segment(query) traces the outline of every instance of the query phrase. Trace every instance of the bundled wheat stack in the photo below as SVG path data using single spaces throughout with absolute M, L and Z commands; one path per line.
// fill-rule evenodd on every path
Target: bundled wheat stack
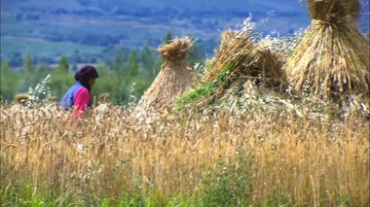
M 352 21 L 356 21 L 360 16 L 361 7 L 361 3 L 357 0 L 341 0 L 342 3 L 344 8 L 346 9 L 346 14 L 348 18 L 352 19 Z
M 98 96 L 99 104 L 106 103 L 108 103 L 110 98 L 110 93 L 106 92 L 104 93 L 103 93 Z
M 257 46 L 252 52 L 251 57 L 252 55 L 253 59 L 250 64 L 249 70 L 251 75 L 256 78 L 258 77 L 257 82 L 260 80 L 264 86 L 271 87 L 275 88 L 285 84 L 285 75 L 281 69 L 283 62 L 283 57 L 279 55 L 274 53 L 266 47 L 261 46 Z
M 47 96 L 46 99 L 47 102 L 52 103 L 57 103 L 58 102 L 58 98 L 55 96 Z
M 14 103 L 14 104 L 10 106 L 8 110 L 4 110 L 7 112 L 3 114 L 3 111 L 2 113 L 2 117 L 5 121 L 6 120 L 10 117 L 15 118 L 16 122 L 14 124 L 14 128 L 17 129 L 21 129 L 26 126 L 25 125 L 23 121 L 23 118 L 26 117 L 26 113 L 29 109 L 28 110 L 27 104 L 30 98 L 31 97 L 27 94 L 22 94 L 16 94 L 13 99 Z
M 156 78 L 149 88 L 142 97 L 138 104 L 137 109 L 140 111 L 146 111 L 150 109 L 160 109 L 169 105 L 174 102 L 175 98 L 179 95 L 183 94 L 191 85 L 194 79 L 192 72 L 188 68 L 188 66 L 186 58 L 192 45 L 191 39 L 187 38 L 180 39 L 176 39 L 169 43 L 162 46 L 157 49 L 164 61 L 160 71 Z
M 214 106 L 227 106 L 236 105 L 237 107 L 245 105 L 245 98 L 254 96 L 259 91 L 274 92 L 279 90 L 284 86 L 285 80 L 283 72 L 281 68 L 283 62 L 282 57 L 274 53 L 269 49 L 260 45 L 256 45 L 253 41 L 253 37 L 246 31 L 237 31 L 227 30 L 221 36 L 221 42 L 210 70 L 205 73 L 202 84 L 189 92 L 178 100 L 176 109 L 180 110 L 185 106 L 189 106 L 201 109 L 211 104 Z
M 14 96 L 14 103 L 18 105 L 26 106 L 27 103 L 30 98 L 31 97 L 27 94 L 18 94 Z
M 229 92 L 236 89 L 240 91 L 246 81 L 251 81 L 258 86 L 263 86 L 267 88 L 279 88 L 284 82 L 284 76 L 281 69 L 282 61 L 282 57 L 274 53 L 266 47 L 260 46 L 254 44 L 251 36 L 245 31 L 235 31 L 227 30 L 222 34 L 220 47 L 218 52 L 217 52 L 212 70 L 205 75 L 204 81 L 207 83 L 214 81 L 222 81 L 222 83 L 217 85 L 214 95 L 216 100 L 227 94 L 233 94 Z
M 98 96 L 98 106 L 96 106 L 93 110 L 93 112 L 95 116 L 95 120 L 97 123 L 101 123 L 109 117 L 109 112 L 111 111 L 112 107 L 112 106 L 109 100 L 110 96 L 110 93 L 106 92 L 107 93 L 103 93 Z
M 352 33 L 353 38 L 358 38 L 355 40 L 359 42 L 358 44 L 362 43 L 364 47 L 367 47 L 367 51 L 370 51 L 369 44 L 365 36 L 365 39 L 358 28 L 358 20 L 360 16 L 361 10 L 361 5 L 359 1 L 357 0 L 341 0 L 343 1 L 343 5 L 347 10 L 347 22 Z
M 283 78 L 283 74 L 280 68 L 282 63 L 281 57 L 271 52 L 268 48 L 260 46 L 254 44 L 250 35 L 244 31 L 234 31 L 228 30 L 223 33 L 221 37 L 221 44 L 216 56 L 212 70 L 206 74 L 205 79 L 206 83 L 212 81 L 226 68 L 231 67 L 230 74 L 231 76 L 244 79 L 252 79 L 258 82 L 262 82 L 266 86 L 270 86 L 274 87 L 280 85 Z
M 207 82 L 213 81 L 221 72 L 223 70 L 228 67 L 229 64 L 233 64 L 233 68 L 239 68 L 241 71 L 243 68 L 243 62 L 246 57 L 250 54 L 252 49 L 254 46 L 252 42 L 251 38 L 248 33 L 236 31 L 228 30 L 221 35 L 221 41 L 220 46 L 215 58 L 213 65 L 212 70 L 208 72 L 205 76 L 204 81 Z
M 369 98 L 369 92 L 370 76 L 368 44 L 357 29 L 355 21 L 359 15 L 359 9 L 360 5 L 358 0 L 308 0 L 308 7 L 312 18 L 312 22 L 310 27 L 300 43 L 293 52 L 287 63 L 284 67 L 287 74 L 288 81 L 295 91 L 304 93 L 317 95 L 322 98 L 332 100 L 338 98 L 339 95 L 346 95 L 350 94 L 357 95 L 361 94 L 365 97 Z

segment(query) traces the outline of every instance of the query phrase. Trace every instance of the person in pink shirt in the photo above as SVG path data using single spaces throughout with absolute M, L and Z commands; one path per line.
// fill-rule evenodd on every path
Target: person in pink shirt
M 96 68 L 90 65 L 87 65 L 83 67 L 76 73 L 74 77 L 76 81 L 75 85 L 70 88 L 63 97 L 60 104 L 64 109 L 68 110 L 73 110 L 73 118 L 81 118 L 84 113 L 88 108 L 92 106 L 92 101 L 90 92 L 95 83 L 95 79 L 99 77 Z

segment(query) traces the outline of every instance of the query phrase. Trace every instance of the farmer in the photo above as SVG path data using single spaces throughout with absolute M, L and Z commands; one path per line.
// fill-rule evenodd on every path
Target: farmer
M 64 96 L 61 101 L 61 105 L 64 109 L 69 110 L 73 109 L 73 118 L 77 118 L 81 117 L 88 107 L 91 107 L 92 103 L 90 91 L 95 83 L 95 79 L 99 77 L 95 67 L 87 65 L 83 67 L 77 72 L 76 72 L 75 76 L 76 84 L 69 89 Z

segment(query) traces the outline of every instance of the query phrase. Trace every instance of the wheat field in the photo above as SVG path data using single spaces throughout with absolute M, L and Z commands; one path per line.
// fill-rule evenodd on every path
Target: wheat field
M 50 203 L 44 206 L 68 206 L 67 203 L 75 203 L 71 206 L 282 206 L 367 206 L 369 201 L 369 121 L 359 114 L 353 113 L 341 118 L 320 115 L 314 116 L 308 113 L 298 114 L 293 110 L 253 110 L 246 113 L 236 110 L 216 109 L 199 112 L 189 111 L 178 113 L 163 112 L 151 115 L 134 123 L 130 115 L 131 111 L 115 106 L 111 107 L 103 113 L 91 115 L 79 123 L 76 129 L 71 128 L 67 113 L 55 107 L 44 106 L 33 109 L 16 108 L 2 105 L 1 112 L 1 206 L 41 206 L 23 204 L 36 198 L 37 202 Z M 121 201 L 125 197 L 133 198 L 130 203 Z

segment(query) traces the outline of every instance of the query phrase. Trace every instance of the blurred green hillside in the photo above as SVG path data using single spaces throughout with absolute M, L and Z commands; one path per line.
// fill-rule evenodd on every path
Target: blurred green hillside
M 199 1 L 193 0 L 175 1 L 165 0 L 157 1 L 143 0 L 139 1 L 127 0 L 66 0 L 62 1 L 54 0 L 1 0 L 1 59 L 8 59 L 11 66 L 18 67 L 22 65 L 21 57 L 25 56 L 28 52 L 32 53 L 36 64 L 41 63 L 49 64 L 56 63 L 64 55 L 70 58 L 76 58 L 81 62 L 91 62 L 95 63 L 101 60 L 106 61 L 110 52 L 114 51 L 123 46 L 130 49 L 143 47 L 144 45 L 154 48 L 158 47 L 162 39 L 168 32 L 172 32 L 175 36 L 182 36 L 187 35 L 195 38 L 202 54 L 211 56 L 218 43 L 220 34 L 224 29 L 239 27 L 243 20 L 251 14 L 258 25 L 258 30 L 267 34 L 271 33 L 283 35 L 290 34 L 299 29 L 307 27 L 310 21 L 308 13 L 305 8 L 305 4 L 295 0 L 229 0 Z M 367 31 L 369 27 L 369 5 L 367 0 L 363 0 L 364 4 L 360 23 L 362 31 Z

